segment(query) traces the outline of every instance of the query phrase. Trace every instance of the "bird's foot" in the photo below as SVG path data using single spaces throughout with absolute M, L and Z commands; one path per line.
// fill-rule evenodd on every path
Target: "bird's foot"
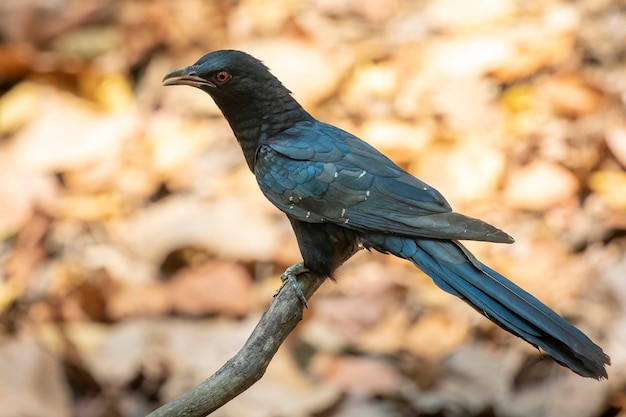
M 276 296 L 286 284 L 288 282 L 290 282 L 296 293 L 296 295 L 304 307 L 308 308 L 308 304 L 306 299 L 301 289 L 296 277 L 301 274 L 310 271 L 305 267 L 303 262 L 302 262 L 289 266 L 281 276 L 282 285 L 277 291 L 274 296 Z

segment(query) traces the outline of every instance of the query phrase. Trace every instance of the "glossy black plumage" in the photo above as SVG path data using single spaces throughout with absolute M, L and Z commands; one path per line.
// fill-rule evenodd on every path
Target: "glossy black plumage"
M 442 195 L 431 187 L 407 173 L 366 142 L 338 128 L 318 121 L 306 112 L 262 63 L 251 56 L 239 51 L 218 51 L 206 55 L 193 65 L 176 69 L 165 76 L 163 85 L 191 85 L 208 93 L 223 112 L 243 150 L 246 161 L 266 197 L 289 218 L 295 232 L 306 269 L 322 276 L 331 276 L 342 263 L 363 247 L 398 256 L 412 262 L 430 276 L 441 289 L 462 299 L 501 327 L 548 352 L 554 359 L 581 375 L 596 378 L 607 378 L 605 366 L 610 363 L 608 356 L 586 336 L 532 296 L 479 261 L 457 241 L 466 239 L 505 243 L 514 241 L 506 233 L 482 221 L 454 213 Z

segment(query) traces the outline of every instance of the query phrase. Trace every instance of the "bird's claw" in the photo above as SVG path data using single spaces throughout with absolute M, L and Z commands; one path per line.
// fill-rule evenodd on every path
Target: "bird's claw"
M 305 308 L 308 308 L 308 303 L 296 278 L 299 275 L 306 272 L 310 271 L 305 267 L 303 262 L 302 262 L 289 266 L 281 276 L 281 280 L 282 282 L 281 286 L 277 291 L 275 295 L 276 296 L 286 284 L 288 282 L 290 282 L 295 291 L 296 295 Z

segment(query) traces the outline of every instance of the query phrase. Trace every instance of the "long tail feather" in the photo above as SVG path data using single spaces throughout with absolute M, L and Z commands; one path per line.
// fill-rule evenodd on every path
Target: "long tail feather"
M 506 330 L 550 354 L 556 361 L 583 376 L 599 379 L 608 377 L 605 366 L 610 364 L 610 358 L 584 334 L 534 297 L 497 272 L 480 262 L 465 248 L 459 242 L 447 240 L 425 239 L 416 239 L 380 234 L 372 234 L 365 237 L 366 245 L 384 253 L 390 253 L 402 258 L 409 260 L 430 276 L 441 289 L 462 299 L 486 317 Z

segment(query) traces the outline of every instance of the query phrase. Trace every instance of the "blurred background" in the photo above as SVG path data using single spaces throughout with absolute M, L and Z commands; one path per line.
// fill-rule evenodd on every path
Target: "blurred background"
M 613 358 L 608 381 L 586 380 L 542 357 L 540 352 L 491 324 L 457 299 L 436 288 L 431 280 L 405 261 L 372 253 L 359 253 L 340 270 L 337 283 L 328 282 L 315 294 L 303 321 L 276 356 L 262 381 L 213 415 L 246 417 L 519 416 L 626 417 L 626 80 L 626 2 L 617 0 L 423 0 L 231 0 L 201 1 L 2 0 L 0 10 L 0 417 L 140 417 L 208 377 L 239 349 L 280 285 L 279 273 L 301 259 L 288 221 L 262 197 L 228 126 L 208 96 L 195 88 L 162 88 L 161 79 L 170 69 L 191 64 L 210 50 L 239 48 L 263 60 L 314 116 L 359 135 L 445 195 L 456 210 L 499 226 L 517 239 L 514 246 L 467 242 L 478 257 L 522 286 L 586 332 Z

